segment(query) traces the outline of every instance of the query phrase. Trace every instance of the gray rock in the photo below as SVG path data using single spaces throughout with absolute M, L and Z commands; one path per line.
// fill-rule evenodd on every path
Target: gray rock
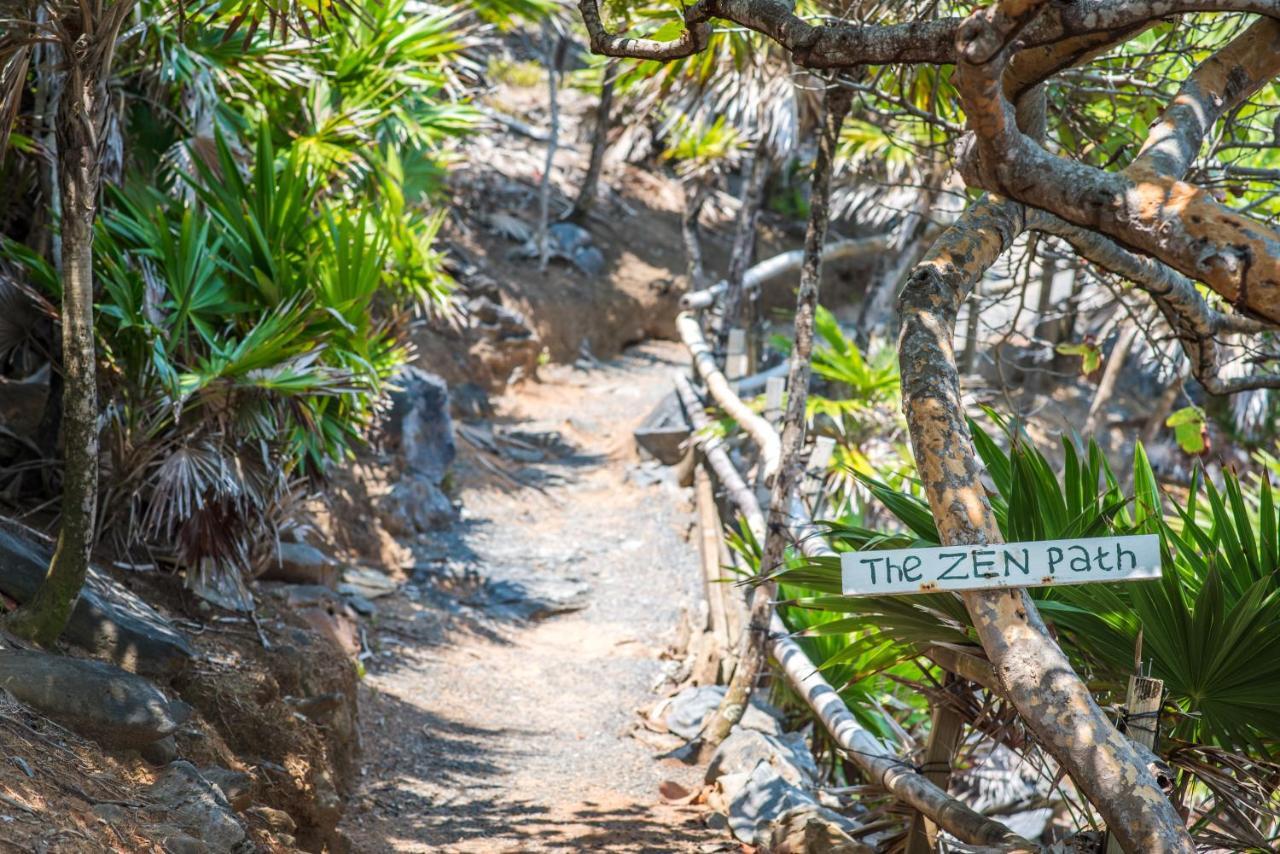
M 167 824 L 179 832 L 202 842 L 211 854 L 228 854 L 245 840 L 245 831 L 233 814 L 230 804 L 219 789 L 204 779 L 194 766 L 184 760 L 170 764 L 157 781 L 147 789 L 148 798 L 163 807 Z
M 194 653 L 186 638 L 166 619 L 140 598 L 92 566 L 63 637 L 66 641 L 112 661 L 125 669 L 147 676 L 162 678 L 172 677 L 189 663 Z M 52 554 L 52 544 L 41 535 L 11 520 L 0 516 L 0 591 L 22 603 L 34 595 L 44 577 Z
M 187 834 L 180 832 L 173 832 L 163 838 L 163 849 L 166 854 L 209 854 L 213 850 L 205 843 Z
M 71 730 L 113 749 L 138 749 L 173 734 L 184 716 L 159 689 L 146 679 L 104 662 L 75 659 L 39 652 L 0 649 L 0 687 L 9 691 L 16 699 Z
M 606 261 L 602 252 L 594 246 L 585 246 L 574 251 L 571 259 L 573 264 L 583 273 L 594 277 L 602 275 L 606 269 Z
M 178 758 L 178 750 L 175 737 L 170 735 L 144 746 L 141 750 L 141 754 L 144 760 L 154 766 L 161 767 L 169 764 Z
M 275 552 L 268 560 L 266 568 L 259 577 L 263 580 L 272 580 L 295 584 L 315 584 L 331 587 L 335 586 L 338 580 L 340 566 L 337 560 L 314 546 L 305 543 L 291 542 L 280 542 Z
M 252 779 L 248 774 L 219 766 L 210 766 L 200 769 L 200 775 L 208 782 L 218 788 L 231 807 L 238 812 L 250 806 L 252 802 Z
M 557 222 L 546 229 L 553 253 L 566 257 L 572 257 L 574 253 L 591 245 L 593 241 L 591 233 L 584 228 L 574 223 L 568 222 Z
M 665 713 L 664 722 L 670 731 L 690 741 L 698 736 L 707 717 L 717 709 L 726 692 L 726 686 L 702 686 L 685 688 L 671 700 Z M 775 735 L 782 734 L 782 716 L 780 712 L 759 697 L 753 696 L 750 705 L 739 724 L 739 728 L 751 729 Z
M 391 408 L 382 426 L 385 446 L 400 457 L 408 472 L 426 477 L 439 484 L 456 455 L 447 384 L 440 377 L 412 366 L 405 366 L 393 382 L 397 389 L 391 394 Z
M 873 854 L 874 848 L 856 839 L 849 834 L 860 829 L 856 823 L 830 809 L 817 805 L 802 805 L 788 810 L 773 820 L 762 833 L 758 843 L 761 851 L 770 854 L 862 854 Z
M 762 761 L 747 775 L 742 785 L 733 793 L 729 802 L 728 823 L 735 837 L 745 843 L 755 845 L 759 836 L 767 834 L 770 822 L 794 808 L 818 806 L 816 800 L 811 794 L 788 782 L 767 762 Z
M 739 727 L 734 729 L 714 753 L 706 771 L 706 782 L 713 782 L 721 776 L 751 772 L 761 763 L 769 765 L 790 785 L 811 786 L 820 778 L 816 762 L 800 733 L 774 735 Z

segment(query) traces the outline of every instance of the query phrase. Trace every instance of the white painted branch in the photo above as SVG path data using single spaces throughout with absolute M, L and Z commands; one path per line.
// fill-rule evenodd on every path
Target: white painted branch
M 839 695 L 790 636 L 776 611 L 772 617 L 770 651 L 794 690 L 801 696 L 844 753 L 876 783 L 884 787 L 890 794 L 932 819 L 938 826 L 964 841 L 991 851 L 1036 851 L 1040 848 L 1013 833 L 1003 825 L 985 817 L 956 800 L 915 770 L 913 766 L 890 753 L 883 743 L 858 723 Z M 705 432 L 708 422 L 692 387 L 682 373 L 676 376 L 677 391 L 695 429 L 694 439 L 752 530 L 760 536 L 764 529 L 764 518 L 755 495 L 732 464 L 720 439 Z M 834 555 L 817 531 L 803 502 L 797 499 L 791 504 L 794 536 L 805 554 L 812 557 Z
M 803 261 L 803 249 L 797 249 L 775 255 L 749 268 L 745 274 L 743 282 L 745 290 L 755 289 L 765 282 L 800 268 Z M 824 262 L 862 256 L 885 251 L 891 247 L 891 239 L 888 235 L 865 238 L 840 240 L 830 243 L 823 249 L 822 258 Z M 708 308 L 727 290 L 727 281 L 722 280 L 708 288 L 687 293 L 681 297 L 681 308 L 685 310 L 696 310 Z
M 732 389 L 727 379 L 716 364 L 714 356 L 695 317 L 687 313 L 681 313 L 677 319 L 677 328 L 684 343 L 691 353 L 694 365 L 716 403 L 746 431 L 760 449 L 763 475 L 766 483 L 771 483 L 780 466 L 781 448 L 779 435 L 769 423 L 744 403 Z

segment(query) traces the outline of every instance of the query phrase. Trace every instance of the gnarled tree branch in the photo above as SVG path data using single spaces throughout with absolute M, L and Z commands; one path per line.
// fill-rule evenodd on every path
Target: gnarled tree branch
M 959 310 L 975 282 L 1025 227 L 1023 207 L 1018 203 L 987 197 L 971 206 L 939 239 L 909 279 L 899 302 L 902 328 L 899 344 L 904 406 L 918 468 L 943 544 L 1000 543 L 1001 536 L 986 496 L 960 398 L 959 378 L 953 351 L 953 330 Z M 1003 691 L 1041 742 L 1097 808 L 1129 851 L 1194 852 L 1181 820 L 1130 743 L 1110 723 L 1051 636 L 1025 590 L 967 592 L 962 596 Z

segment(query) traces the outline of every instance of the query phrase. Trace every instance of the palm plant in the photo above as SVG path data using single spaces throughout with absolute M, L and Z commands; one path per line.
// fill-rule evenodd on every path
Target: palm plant
M 352 453 L 369 426 L 384 382 L 405 355 L 397 340 L 409 310 L 440 311 L 451 286 L 434 240 L 444 218 L 429 205 L 448 160 L 448 140 L 473 128 L 476 114 L 466 103 L 478 22 L 546 11 L 542 0 L 496 0 L 461 10 L 401 2 L 338 4 L 320 22 L 312 6 L 240 0 L 172 13 L 166 4 L 142 0 L 140 23 L 112 44 L 117 49 L 92 69 L 94 86 L 113 78 L 128 108 L 117 116 L 100 97 L 91 115 L 111 132 L 119 170 L 135 174 L 102 198 L 98 223 L 71 247 L 98 283 L 98 324 L 80 324 L 97 344 L 97 367 L 105 405 L 102 521 L 122 545 L 140 544 L 186 568 L 188 580 L 230 606 L 250 604 L 238 579 L 252 567 L 299 486 Z M 119 25 L 135 4 L 122 0 L 111 5 L 53 9 L 55 23 L 39 24 L 32 8 L 14 9 L 31 22 L 0 37 L 0 117 L 9 118 L 32 82 L 26 70 L 30 52 L 45 30 L 59 37 L 80 12 Z M 66 301 L 74 292 L 50 257 L 43 230 L 5 241 L 2 260 L 18 288 Z M 33 152 L 20 116 L 18 143 L 4 168 L 59 161 L 64 152 Z M 96 487 L 96 467 L 68 458 L 68 471 Z M 64 531 L 94 528 L 63 514 Z M 96 174 L 79 192 L 97 198 Z M 95 20 L 94 36 L 113 32 Z M 81 381 L 75 399 L 87 401 Z
M 1229 473 L 1220 489 L 1200 476 L 1167 516 L 1165 500 L 1140 444 L 1133 460 L 1133 495 L 1125 494 L 1100 449 L 1091 441 L 1083 453 L 1064 437 L 1061 476 L 1016 425 L 990 413 L 1002 429 L 1008 451 L 976 423 L 971 424 L 976 446 L 991 477 L 989 497 L 1003 536 L 1010 541 L 1081 538 L 1130 533 L 1155 533 L 1161 537 L 1165 569 L 1161 581 L 1043 588 L 1033 594 L 1093 691 L 1120 702 L 1125 680 L 1139 659 L 1147 672 L 1165 682 L 1166 756 L 1181 773 L 1178 797 L 1193 810 L 1206 839 L 1228 823 L 1239 844 L 1249 843 L 1275 826 L 1277 807 L 1273 794 L 1275 745 L 1280 734 L 1280 674 L 1274 627 L 1280 623 L 1280 521 L 1269 479 L 1246 486 Z M 848 598 L 841 595 L 838 559 L 797 560 L 777 574 L 793 592 L 786 609 L 816 609 L 829 615 L 792 624 L 810 635 L 839 638 L 845 647 L 825 658 L 834 665 L 859 660 L 875 649 L 880 662 L 903 661 L 936 643 L 974 644 L 966 609 L 953 596 L 938 594 L 901 597 Z M 858 477 L 901 524 L 897 532 L 868 529 L 850 518 L 826 523 L 832 544 L 839 551 L 934 546 L 939 540 L 927 504 L 909 489 L 898 489 L 864 474 Z M 1245 803 L 1246 822 L 1232 812 Z

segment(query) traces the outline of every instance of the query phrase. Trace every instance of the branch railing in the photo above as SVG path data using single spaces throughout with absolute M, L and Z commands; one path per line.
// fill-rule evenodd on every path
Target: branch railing
M 927 779 L 913 764 L 895 755 L 857 720 L 836 691 L 790 635 L 776 610 L 772 616 L 769 650 L 791 687 L 803 698 L 839 748 L 873 782 L 962 841 L 993 851 L 1040 851 L 1040 847 L 1015 834 L 1005 826 L 976 812 Z M 693 366 L 715 403 L 727 413 L 736 418 L 761 452 L 761 468 L 768 473 L 771 462 L 776 470 L 777 431 L 768 421 L 756 415 L 734 390 L 715 361 L 696 316 L 685 313 L 678 320 L 678 330 L 693 359 Z M 677 374 L 676 390 L 694 429 L 692 440 L 754 535 L 761 538 L 765 529 L 765 518 L 755 493 L 728 455 L 723 439 L 711 433 L 703 404 L 687 377 Z M 792 536 L 806 555 L 814 557 L 834 555 L 815 529 L 807 506 L 797 498 L 791 506 Z M 750 415 L 745 424 L 740 415 Z

